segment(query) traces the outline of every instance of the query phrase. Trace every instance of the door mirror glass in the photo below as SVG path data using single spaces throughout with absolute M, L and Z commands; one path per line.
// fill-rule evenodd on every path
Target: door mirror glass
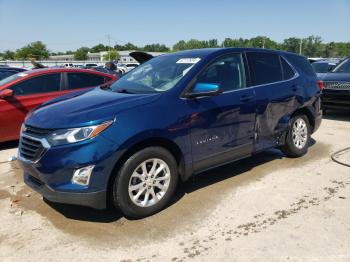
M 222 89 L 221 89 L 219 84 L 209 83 L 196 83 L 191 93 L 187 94 L 187 97 L 191 98 L 209 96 L 214 96 L 219 94 L 222 93 Z
M 1 91 L 0 92 L 0 99 L 5 99 L 9 97 L 12 97 L 14 95 L 12 90 L 10 89 L 5 89 Z

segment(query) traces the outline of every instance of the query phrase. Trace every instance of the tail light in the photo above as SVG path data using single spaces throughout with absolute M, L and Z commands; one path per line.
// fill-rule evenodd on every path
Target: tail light
M 325 88 L 324 82 L 322 80 L 318 80 L 317 83 L 318 86 L 321 91 Z

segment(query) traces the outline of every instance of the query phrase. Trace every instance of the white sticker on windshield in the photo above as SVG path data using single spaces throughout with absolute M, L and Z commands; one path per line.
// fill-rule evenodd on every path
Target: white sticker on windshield
M 202 59 L 198 58 L 183 58 L 179 59 L 176 63 L 181 64 L 195 64 L 197 63 Z

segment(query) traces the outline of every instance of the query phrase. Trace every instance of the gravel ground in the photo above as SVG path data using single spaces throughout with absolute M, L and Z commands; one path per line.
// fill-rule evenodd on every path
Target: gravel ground
M 332 153 L 350 145 L 350 114 L 331 114 L 324 120 L 319 131 L 313 135 L 313 143 L 307 155 L 298 159 L 284 158 L 278 150 L 272 150 L 235 163 L 206 172 L 181 185 L 173 202 L 167 209 L 149 218 L 131 221 L 126 219 L 116 210 L 97 211 L 87 208 L 56 204 L 43 201 L 41 197 L 23 184 L 22 173 L 16 162 L 0 163 L 0 261 L 191 261 L 350 261 L 350 168 L 333 162 L 330 157 Z M 16 153 L 16 143 L 0 144 L 0 162 L 6 161 L 10 156 Z M 350 163 L 350 150 L 338 157 L 344 162 Z

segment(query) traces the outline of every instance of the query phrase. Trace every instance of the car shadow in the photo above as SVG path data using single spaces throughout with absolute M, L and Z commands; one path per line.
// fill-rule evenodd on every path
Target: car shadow
M 19 142 L 17 139 L 16 141 L 12 141 L 0 143 L 0 151 L 3 150 L 13 149 L 18 147 Z
M 276 159 L 280 159 L 284 157 L 283 153 L 276 149 L 272 149 L 265 152 L 256 154 L 251 157 L 204 172 L 194 176 L 185 182 L 180 182 L 176 192 L 172 199 L 166 208 L 173 205 L 182 199 L 186 194 L 190 194 L 195 191 L 215 184 L 239 175 L 251 170 L 260 165 L 267 163 Z M 124 216 L 119 210 L 113 207 L 109 207 L 104 210 L 97 210 L 92 208 L 65 204 L 55 203 L 48 200 L 44 200 L 48 205 L 63 215 L 67 218 L 75 220 L 84 221 L 103 223 L 109 223 L 117 221 Z M 310 146 L 312 146 L 316 143 L 313 139 Z
M 350 122 L 350 109 L 348 110 L 341 110 L 343 111 L 337 110 L 327 110 L 327 113 L 323 115 L 324 120 L 325 119 L 332 120 L 343 121 Z

